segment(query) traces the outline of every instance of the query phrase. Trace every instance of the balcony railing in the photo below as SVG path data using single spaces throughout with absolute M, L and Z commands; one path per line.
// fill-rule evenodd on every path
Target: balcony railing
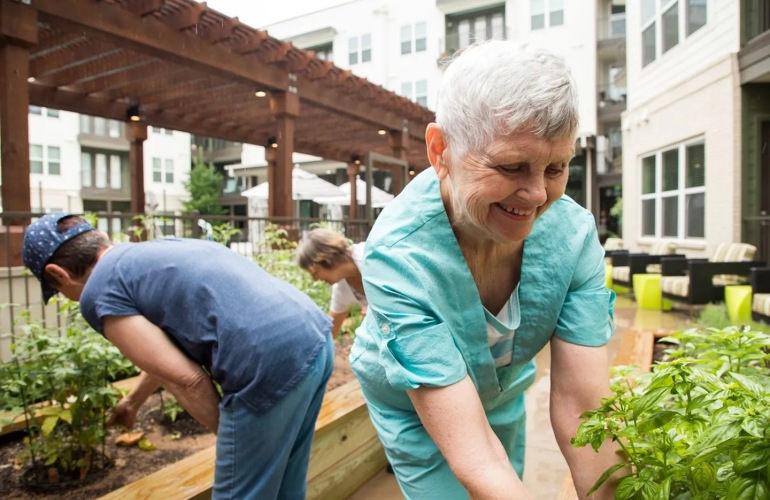
M 599 17 L 597 26 L 598 32 L 597 36 L 599 40 L 604 40 L 608 39 L 621 38 L 625 37 L 626 33 L 626 13 L 620 13 L 618 14 L 614 14 L 608 17 Z

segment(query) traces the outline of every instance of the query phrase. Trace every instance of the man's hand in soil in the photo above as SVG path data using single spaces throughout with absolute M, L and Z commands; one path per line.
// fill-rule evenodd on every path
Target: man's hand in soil
M 130 430 L 135 424 L 138 411 L 141 406 L 147 398 L 161 386 L 160 382 L 155 378 L 143 371 L 137 378 L 136 383 L 133 388 L 126 396 L 121 399 L 111 413 L 108 421 L 108 425 L 121 425 Z

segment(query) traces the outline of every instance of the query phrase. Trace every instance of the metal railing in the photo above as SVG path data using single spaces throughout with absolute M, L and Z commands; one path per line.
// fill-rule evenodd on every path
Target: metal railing
M 96 227 L 107 232 L 116 243 L 149 239 L 177 237 L 182 238 L 210 239 L 223 242 L 234 251 L 251 259 L 260 254 L 274 251 L 273 245 L 266 241 L 266 236 L 272 226 L 277 226 L 286 231 L 287 238 L 296 241 L 312 228 L 321 225 L 340 232 L 353 242 L 365 241 L 371 227 L 367 220 L 335 220 L 312 218 L 263 218 L 227 215 L 160 215 L 156 216 L 99 212 L 83 215 L 90 220 L 95 217 Z M 42 320 L 47 326 L 63 331 L 62 317 L 59 313 L 59 307 L 54 300 L 47 305 L 43 304 L 40 283 L 20 262 L 21 238 L 25 224 L 45 214 L 22 212 L 4 212 L 0 218 L 5 222 L 0 227 L 0 336 L 0 361 L 9 359 L 10 345 L 21 330 L 16 324 L 22 312 L 27 310 L 32 321 Z M 238 229 L 235 234 L 229 229 Z

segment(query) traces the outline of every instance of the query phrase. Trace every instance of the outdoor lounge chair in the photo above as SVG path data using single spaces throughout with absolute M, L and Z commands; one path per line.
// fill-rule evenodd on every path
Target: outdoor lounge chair
M 757 249 L 752 245 L 743 243 L 719 244 L 714 255 L 711 259 L 686 259 L 679 256 L 665 256 L 661 258 L 662 277 L 661 282 L 661 289 L 663 298 L 676 302 L 692 305 L 701 305 L 720 302 L 724 302 L 724 286 L 748 284 L 748 278 L 751 268 L 763 266 L 764 262 L 752 261 Z
M 750 283 L 752 287 L 753 298 L 752 299 L 752 319 L 756 321 L 761 321 L 770 324 L 770 267 L 756 267 L 751 269 L 750 278 Z
M 672 242 L 659 241 L 654 244 L 648 253 L 630 253 L 627 251 L 617 251 L 612 254 L 612 283 L 629 288 L 633 287 L 633 275 L 645 273 L 660 274 L 660 260 L 663 255 L 672 255 L 676 250 L 676 245 Z

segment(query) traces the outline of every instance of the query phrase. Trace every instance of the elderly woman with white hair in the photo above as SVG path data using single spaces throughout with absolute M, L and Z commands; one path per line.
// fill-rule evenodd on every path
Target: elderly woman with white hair
M 522 482 L 525 441 L 524 391 L 536 379 L 534 356 L 550 342 L 551 360 L 551 423 L 581 499 L 606 469 L 619 460 L 609 445 L 599 451 L 569 446 L 585 411 L 596 407 L 609 392 L 607 343 L 613 333 L 613 293 L 605 288 L 603 254 L 592 215 L 565 195 L 570 161 L 574 156 L 578 121 L 576 85 L 564 61 L 548 52 L 513 42 L 491 41 L 473 44 L 453 59 L 441 82 L 435 122 L 426 131 L 427 152 L 432 167 L 418 175 L 379 217 L 366 243 L 362 275 L 370 311 L 358 333 L 349 358 L 370 409 L 371 417 L 405 497 L 418 499 L 491 498 L 530 498 Z M 612 498 L 615 484 L 608 481 L 594 497 Z

